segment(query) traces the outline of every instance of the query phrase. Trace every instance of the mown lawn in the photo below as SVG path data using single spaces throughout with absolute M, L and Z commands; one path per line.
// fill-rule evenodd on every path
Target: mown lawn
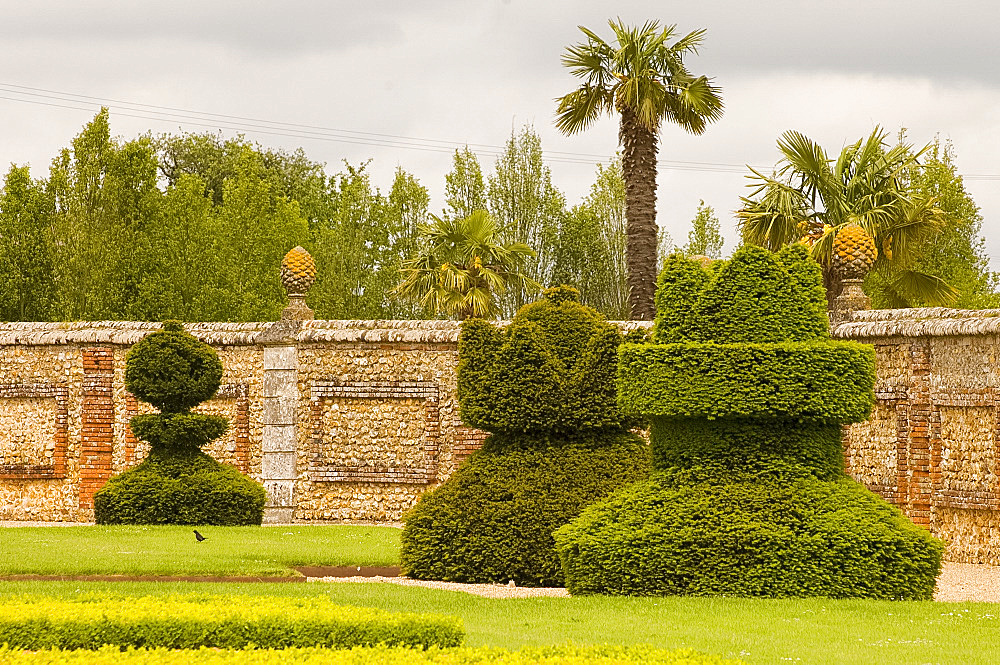
M 443 613 L 463 618 L 470 646 L 494 646 L 512 650 L 527 645 L 649 644 L 664 649 L 688 648 L 754 663 L 782 663 L 920 665 L 930 663 L 965 665 L 1000 663 L 1000 607 L 995 605 L 812 599 L 778 600 L 712 598 L 615 598 L 599 597 L 492 600 L 461 593 L 383 584 L 251 584 L 4 582 L 0 584 L 0 603 L 6 594 L 31 593 L 71 598 L 79 594 L 93 594 L 137 596 L 182 593 L 295 596 L 324 595 L 339 603 L 401 611 Z
M 44 575 L 181 575 L 256 576 L 280 576 L 297 574 L 290 567 L 298 565 L 343 565 L 390 566 L 398 564 L 400 530 L 389 527 L 295 525 L 255 527 L 197 527 L 207 540 L 197 543 L 191 527 L 161 526 L 0 527 L 0 576 L 33 574 Z

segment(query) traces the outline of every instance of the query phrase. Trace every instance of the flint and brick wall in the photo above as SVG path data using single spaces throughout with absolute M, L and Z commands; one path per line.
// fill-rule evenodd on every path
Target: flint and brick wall
M 219 394 L 198 409 L 230 418 L 231 431 L 205 449 L 219 460 L 232 464 L 269 487 L 269 511 L 298 520 L 397 520 L 425 491 L 446 479 L 482 442 L 486 434 L 462 425 L 456 402 L 457 323 L 441 321 L 310 321 L 293 323 L 190 324 L 188 330 L 218 350 L 225 369 Z M 849 473 L 947 542 L 949 560 L 1000 564 L 1000 312 L 920 309 L 856 312 L 852 321 L 836 326 L 832 335 L 875 345 L 877 361 L 876 405 L 870 421 L 845 428 L 845 460 Z M 127 349 L 159 325 L 127 322 L 63 323 L 0 323 L 0 520 L 91 521 L 93 493 L 112 475 L 140 463 L 149 447 L 130 433 L 129 418 L 152 409 L 129 394 L 123 384 Z M 295 358 L 292 400 L 271 395 L 267 371 L 264 355 L 281 355 L 275 347 L 291 348 Z M 287 482 L 261 463 L 268 454 L 293 474 Z
M 189 324 L 188 330 L 217 349 L 225 370 L 217 396 L 196 410 L 223 416 L 231 421 L 228 433 L 206 447 L 206 452 L 264 483 L 270 492 L 268 509 L 276 518 L 302 520 L 396 520 L 428 489 L 442 482 L 485 439 L 485 433 L 465 427 L 457 416 L 456 381 L 458 324 L 453 322 L 384 321 L 380 322 L 311 321 L 237 324 Z M 0 520 L 92 521 L 94 493 L 113 475 L 139 464 L 148 453 L 149 445 L 133 436 L 128 424 L 133 416 L 153 410 L 124 389 L 124 368 L 128 348 L 159 325 L 127 322 L 85 323 L 0 323 Z M 270 367 L 274 358 L 293 358 L 292 369 Z
M 903 310 L 878 310 L 855 312 L 851 321 L 834 328 L 833 336 L 873 344 L 876 351 L 876 405 L 870 420 L 844 429 L 845 462 L 849 473 L 896 505 L 917 524 L 922 524 L 947 543 L 946 558 L 951 561 L 1000 565 L 1000 310 L 972 311 L 927 308 Z

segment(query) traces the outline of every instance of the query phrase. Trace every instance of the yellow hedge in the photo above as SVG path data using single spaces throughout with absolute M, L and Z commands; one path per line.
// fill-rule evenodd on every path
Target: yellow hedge
M 642 663 L 657 665 L 739 665 L 741 661 L 729 660 L 688 650 L 666 651 L 643 648 L 600 647 L 594 648 L 563 647 L 526 649 L 518 652 L 510 652 L 494 649 L 474 649 L 464 648 L 423 650 L 394 647 L 360 647 L 349 650 L 308 649 L 223 651 L 204 648 L 193 651 L 173 651 L 166 649 L 129 649 L 121 652 L 118 647 L 105 647 L 95 651 L 49 651 L 27 652 L 0 646 L 0 661 L 6 665 L 368 665 L 473 665 L 477 664 L 514 665 L 632 665 Z

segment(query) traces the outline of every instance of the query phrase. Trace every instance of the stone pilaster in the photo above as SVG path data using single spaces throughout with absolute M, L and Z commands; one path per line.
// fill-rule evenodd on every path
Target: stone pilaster
M 296 407 L 298 400 L 298 363 L 296 347 L 291 345 L 276 345 L 263 347 L 263 421 L 261 479 L 267 493 L 264 523 L 292 522 L 295 507 L 294 486 L 297 475 L 296 462 L 297 453 L 296 418 Z

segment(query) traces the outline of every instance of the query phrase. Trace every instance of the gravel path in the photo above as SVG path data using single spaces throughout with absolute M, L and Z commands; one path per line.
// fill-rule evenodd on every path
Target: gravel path
M 1000 567 L 974 564 L 943 563 L 934 600 L 942 602 L 1000 602 Z M 570 597 L 565 588 L 535 588 L 488 584 L 464 584 L 460 583 L 416 580 L 402 577 L 326 577 L 322 578 L 308 578 L 309 582 L 377 582 L 463 592 L 495 599 L 541 597 Z
M 450 582 L 416 580 L 403 577 L 379 577 L 337 577 L 307 578 L 309 582 L 333 583 L 338 582 L 367 582 L 388 583 L 406 586 L 416 586 L 451 591 L 458 591 L 495 599 L 539 597 L 569 597 L 569 593 L 563 588 L 543 588 L 521 587 L 493 584 L 469 584 Z
M 981 602 L 1000 602 L 1000 566 L 954 563 L 944 563 L 938 581 L 935 600 L 945 602 L 960 602 L 964 601 Z

